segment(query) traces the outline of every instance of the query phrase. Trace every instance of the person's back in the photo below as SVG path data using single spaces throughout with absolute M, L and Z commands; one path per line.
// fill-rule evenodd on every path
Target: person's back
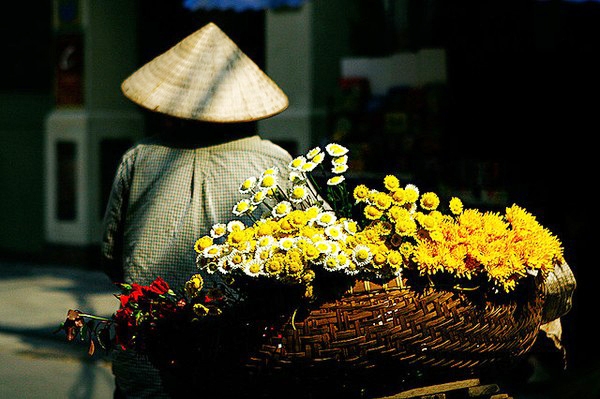
M 292 159 L 291 155 L 280 147 L 255 135 L 250 135 L 236 124 L 255 121 L 283 111 L 287 106 L 287 97 L 213 24 L 209 24 L 142 68 L 123 83 L 123 92 L 137 104 L 172 117 L 201 122 L 187 123 L 193 128 L 173 134 L 164 134 L 142 140 L 125 153 L 116 173 L 105 215 L 102 254 L 105 271 L 113 280 L 147 285 L 159 275 L 173 287 L 181 286 L 196 270 L 194 244 L 198 236 L 207 233 L 214 224 L 233 218 L 232 209 L 240 197 L 236 196 L 243 181 L 252 176 L 258 177 L 267 168 L 285 169 Z M 117 389 L 115 397 L 137 398 L 148 397 L 154 398 L 169 397 L 163 388 L 159 372 L 147 361 L 132 353 L 118 352 L 113 363 Z M 215 46 L 222 43 L 235 55 L 224 63 L 218 81 L 213 84 L 195 84 L 195 80 L 212 79 L 214 66 L 220 60 L 213 52 Z M 182 76 L 174 77 L 164 65 L 171 65 L 171 55 L 181 61 L 185 70 Z M 178 80 L 185 82 L 179 92 L 166 88 L 162 98 L 156 98 L 157 94 L 166 85 Z M 239 88 L 232 85 L 239 79 L 250 79 L 249 86 Z M 210 42 L 211 56 L 207 59 L 201 47 Z M 245 95 L 247 103 L 238 103 Z M 231 95 L 231 106 L 226 102 Z M 210 96 L 214 96 L 215 102 L 211 103 Z M 211 276 L 205 276 L 209 284 Z

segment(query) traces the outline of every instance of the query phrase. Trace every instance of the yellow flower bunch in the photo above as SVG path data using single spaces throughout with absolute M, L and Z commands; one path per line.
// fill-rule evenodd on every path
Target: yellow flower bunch
M 349 194 L 343 173 L 347 171 L 347 149 L 339 144 L 328 144 L 324 151 L 318 147 L 295 159 L 288 165 L 287 178 L 292 187 L 287 190 L 280 189 L 280 171 L 276 168 L 268 169 L 259 176 L 248 177 L 241 185 L 239 191 L 244 197 L 233 208 L 233 215 L 250 217 L 253 223 L 246 225 L 239 220 L 215 224 L 209 233 L 195 242 L 198 266 L 208 273 L 220 273 L 224 275 L 274 279 L 283 283 L 304 286 L 307 298 L 314 297 L 315 280 L 320 274 L 330 272 L 356 279 L 384 281 L 411 273 L 429 278 L 448 275 L 459 281 L 486 280 L 497 291 L 509 292 L 515 289 L 519 279 L 531 274 L 547 275 L 557 263 L 564 261 L 561 243 L 530 214 L 514 204 L 502 214 L 463 208 L 462 201 L 455 197 L 449 200 L 447 214 L 440 211 L 440 199 L 435 192 L 420 193 L 414 184 L 402 185 L 397 177 L 390 175 L 384 177 L 382 191 L 359 184 Z M 318 169 L 325 170 L 323 164 L 328 155 L 331 159 L 330 177 L 322 180 L 325 184 L 319 185 L 312 174 Z M 262 212 L 259 218 L 254 216 L 258 207 Z
M 476 209 L 463 209 L 462 200 L 453 196 L 448 205 L 450 213 L 444 214 L 438 210 L 440 203 L 439 197 L 433 191 L 420 195 L 416 187 L 410 184 L 402 189 L 395 176 L 388 176 L 383 180 L 388 192 L 381 192 L 359 185 L 354 191 L 354 197 L 357 203 L 365 202 L 365 217 L 372 222 L 365 227 L 364 233 L 384 223 L 391 223 L 391 233 L 385 236 L 384 245 L 380 246 L 381 260 L 398 248 L 403 257 L 402 268 L 418 271 L 421 276 L 450 275 L 460 279 L 486 278 L 496 290 L 501 289 L 506 293 L 514 290 L 519 279 L 529 274 L 546 276 L 558 264 L 564 262 L 563 249 L 560 240 L 537 222 L 535 217 L 522 208 L 516 205 L 507 208 L 504 216 L 497 212 L 482 212 Z

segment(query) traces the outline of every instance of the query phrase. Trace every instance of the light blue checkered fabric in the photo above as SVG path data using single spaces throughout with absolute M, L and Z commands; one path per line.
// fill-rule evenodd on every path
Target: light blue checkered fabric
M 242 182 L 250 176 L 259 176 L 266 168 L 277 167 L 284 172 L 292 159 L 291 155 L 278 146 L 255 135 L 223 144 L 206 147 L 190 148 L 175 148 L 156 138 L 143 140 L 125 153 L 116 173 L 104 220 L 104 231 L 101 249 L 108 275 L 114 276 L 122 273 L 124 281 L 148 285 L 156 276 L 161 276 L 173 287 L 181 287 L 191 274 L 196 272 L 194 244 L 199 237 L 208 233 L 213 224 L 233 219 L 232 208 L 242 197 L 238 190 Z M 159 373 L 146 361 L 133 354 L 119 353 L 112 364 L 118 386 L 126 393 L 128 398 L 158 398 L 167 397 L 161 388 Z

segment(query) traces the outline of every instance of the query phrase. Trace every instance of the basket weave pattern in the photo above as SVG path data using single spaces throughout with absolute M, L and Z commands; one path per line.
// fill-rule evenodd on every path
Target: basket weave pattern
M 474 303 L 467 294 L 462 292 L 431 289 L 418 290 L 408 289 L 397 279 L 383 286 L 359 281 L 352 290 L 339 299 L 325 304 L 311 311 L 306 318 L 284 325 L 278 338 L 271 338 L 262 347 L 258 354 L 250 359 L 249 366 L 258 369 L 279 369 L 300 365 L 335 364 L 354 369 L 375 367 L 380 363 L 396 362 L 397 366 L 441 369 L 448 368 L 475 368 L 489 363 L 518 357 L 528 351 L 535 342 L 542 320 L 543 294 L 539 293 L 526 301 L 516 301 L 499 304 L 488 301 Z

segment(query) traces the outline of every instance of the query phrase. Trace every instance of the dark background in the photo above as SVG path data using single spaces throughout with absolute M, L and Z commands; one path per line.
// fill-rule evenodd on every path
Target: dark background
M 376 56 L 395 48 L 414 50 L 425 47 L 443 47 L 447 53 L 448 74 L 444 132 L 440 145 L 431 151 L 436 167 L 427 171 L 416 164 L 413 172 L 417 181 L 453 186 L 477 184 L 467 176 L 478 162 L 497 164 L 502 172 L 494 183 L 508 191 L 510 203 L 514 202 L 529 210 L 564 242 L 566 258 L 574 272 L 578 283 L 572 311 L 563 318 L 564 337 L 568 356 L 568 368 L 585 377 L 597 368 L 600 351 L 596 336 L 595 321 L 599 273 L 592 255 L 595 238 L 596 216 L 595 191 L 597 180 L 595 137 L 598 131 L 598 94 L 600 90 L 600 62 L 597 56 L 600 45 L 600 4 L 593 1 L 460 1 L 409 1 L 409 30 L 401 43 L 382 40 L 385 26 L 377 25 L 365 26 L 354 39 L 357 53 L 367 48 Z M 3 59 L 0 63 L 0 92 L 51 93 L 53 84 L 52 35 L 50 15 L 51 1 L 42 1 L 33 6 L 28 3 L 12 3 L 0 26 Z M 259 12 L 237 14 L 229 12 L 191 13 L 182 9 L 180 1 L 168 0 L 139 1 L 140 19 L 140 64 L 166 49 L 204 22 L 216 21 L 249 56 L 262 66 L 264 56 L 263 35 L 264 14 Z M 365 1 L 364 5 L 369 11 L 363 20 L 376 19 L 380 1 Z

